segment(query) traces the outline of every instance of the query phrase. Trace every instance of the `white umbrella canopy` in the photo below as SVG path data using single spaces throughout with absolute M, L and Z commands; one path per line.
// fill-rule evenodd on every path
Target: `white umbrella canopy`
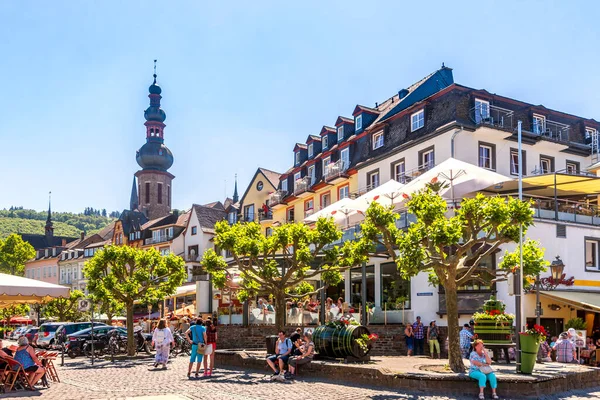
M 50 283 L 7 274 L 0 273 L 0 307 L 16 303 L 38 303 L 50 300 L 59 297 L 69 297 L 70 288 Z
M 372 202 L 375 201 L 384 206 L 388 206 L 396 204 L 402 201 L 403 189 L 405 185 L 394 180 L 391 180 L 383 184 L 362 195 L 353 201 L 351 205 L 356 211 L 364 214 Z
M 427 184 L 435 180 L 441 183 L 446 183 L 439 193 L 442 197 L 452 200 L 460 199 L 471 193 L 473 193 L 498 183 L 507 181 L 512 179 L 495 172 L 469 163 L 452 158 L 449 158 L 405 185 L 402 190 L 405 194 L 409 195 L 425 188 Z M 399 201 L 404 200 L 401 197 Z
M 316 222 L 320 217 L 333 217 L 335 224 L 340 224 L 347 223 L 348 214 L 349 215 L 355 211 L 355 209 L 353 206 L 353 201 L 349 198 L 345 198 L 340 200 L 305 218 L 304 221 L 310 223 Z

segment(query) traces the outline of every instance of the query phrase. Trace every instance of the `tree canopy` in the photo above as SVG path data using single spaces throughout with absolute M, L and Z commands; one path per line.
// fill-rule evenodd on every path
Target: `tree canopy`
M 46 304 L 43 309 L 43 313 L 46 318 L 56 318 L 60 321 L 68 322 L 69 321 L 77 321 L 82 319 L 84 315 L 78 309 L 78 303 L 80 299 L 84 298 L 84 293 L 79 290 L 72 290 L 68 298 L 63 298 L 61 297 L 53 299 Z
M 25 262 L 35 257 L 35 250 L 29 243 L 24 241 L 20 235 L 16 234 L 11 234 L 5 239 L 0 239 L 0 272 L 22 276 L 24 273 Z
M 273 229 L 272 235 L 268 236 L 262 233 L 260 225 L 254 222 L 229 225 L 227 221 L 218 222 L 215 226 L 215 244 L 218 248 L 231 252 L 234 262 L 229 266 L 224 258 L 211 249 L 207 250 L 204 254 L 202 265 L 212 276 L 214 285 L 219 288 L 225 287 L 233 269 L 239 271 L 241 280 L 240 285 L 242 289 L 238 293 L 238 298 L 242 301 L 261 292 L 273 294 L 276 308 L 276 324 L 280 330 L 285 322 L 285 296 L 293 296 L 295 292 L 300 296 L 311 295 L 306 290 L 305 280 L 319 277 L 326 284 L 335 285 L 342 279 L 341 272 L 349 268 L 367 261 L 368 257 L 366 250 L 359 247 L 365 243 L 346 241 L 343 246 L 331 245 L 341 238 L 342 234 L 331 219 L 321 218 L 312 229 L 302 223 L 294 223 L 284 224 Z
M 111 297 L 124 304 L 127 314 L 127 326 L 133 326 L 133 310 L 134 302 L 139 301 L 143 303 L 152 302 L 174 293 L 177 287 L 183 283 L 186 277 L 185 263 L 181 257 L 170 254 L 164 257 L 155 249 L 144 250 L 125 246 L 109 246 L 95 254 L 93 258 L 87 262 L 84 268 L 84 274 L 88 279 L 88 290 L 93 294 L 101 298 Z M 128 328 L 128 347 L 130 356 L 135 353 L 133 330 Z
M 0 320 L 10 321 L 10 319 L 16 316 L 25 316 L 29 313 L 30 309 L 29 305 L 23 304 L 14 304 L 5 308 L 0 308 Z
M 407 199 L 407 211 L 416 217 L 416 221 L 406 229 L 396 227 L 397 214 L 375 202 L 368 209 L 362 227 L 364 246 L 370 245 L 373 252 L 376 244 L 385 245 L 386 252 L 396 263 L 401 273 L 408 277 L 424 272 L 429 273 L 431 283 L 443 285 L 445 291 L 449 334 L 449 361 L 451 369 L 456 372 L 464 371 L 459 344 L 457 287 L 471 280 L 490 281 L 489 274 L 494 275 L 496 271 L 481 267 L 481 260 L 496 253 L 502 244 L 519 241 L 519 226 L 523 226 L 523 233 L 534 221 L 530 203 L 511 198 L 489 197 L 479 194 L 473 198 L 463 199 L 454 215 L 450 215 L 446 201 L 429 187 Z M 534 275 L 545 268 L 543 250 L 537 249 L 535 242 L 528 242 L 524 257 L 524 275 Z M 501 268 L 514 269 L 515 254 L 507 254 Z

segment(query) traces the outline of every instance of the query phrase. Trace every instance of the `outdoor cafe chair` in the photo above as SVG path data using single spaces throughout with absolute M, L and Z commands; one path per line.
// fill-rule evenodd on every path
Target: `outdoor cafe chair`
M 28 377 L 22 365 L 17 361 L 13 359 L 9 358 L 5 358 L 1 359 L 8 364 L 5 370 L 4 380 L 4 384 L 6 392 L 13 390 L 13 388 L 18 387 L 28 390 L 34 390 L 32 386 L 29 383 Z

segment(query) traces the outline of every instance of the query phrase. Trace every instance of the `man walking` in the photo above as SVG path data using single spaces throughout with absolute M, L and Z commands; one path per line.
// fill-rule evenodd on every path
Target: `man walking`
M 468 359 L 470 355 L 469 352 L 471 345 L 471 339 L 473 338 L 473 334 L 470 329 L 470 325 L 466 322 L 459 334 L 460 340 L 460 345 L 461 351 L 463 358 Z
M 415 355 L 424 355 L 424 340 L 425 334 L 423 325 L 421 321 L 421 317 L 417 316 L 416 320 L 413 324 L 413 331 L 415 347 Z

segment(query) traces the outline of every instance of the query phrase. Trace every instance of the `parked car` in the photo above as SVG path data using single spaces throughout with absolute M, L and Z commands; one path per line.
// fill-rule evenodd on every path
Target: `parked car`
M 30 327 L 24 332 L 24 336 L 26 336 L 30 344 L 35 347 L 37 346 L 36 339 L 37 339 L 36 334 L 38 333 L 39 329 L 38 327 Z
M 64 339 L 67 340 L 69 335 L 91 327 L 91 322 L 75 322 L 73 323 L 66 323 L 59 327 L 56 332 L 57 335 L 63 335 Z M 94 327 L 107 326 L 105 323 L 99 322 L 94 322 Z
M 65 324 L 65 322 L 50 322 L 46 323 L 43 323 L 39 328 L 37 342 L 38 347 L 49 348 L 55 344 L 55 334 L 57 329 L 61 326 Z
M 22 326 L 13 330 L 10 334 L 9 338 L 15 340 L 16 340 L 25 333 L 25 331 L 30 327 L 26 326 Z

